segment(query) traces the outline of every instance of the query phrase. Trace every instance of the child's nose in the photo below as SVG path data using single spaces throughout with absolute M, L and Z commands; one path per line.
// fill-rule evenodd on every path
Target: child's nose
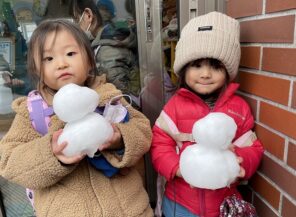
M 67 62 L 67 60 L 66 62 L 64 58 L 60 58 L 58 59 L 57 68 L 59 69 L 63 69 L 68 67 L 69 66 Z
M 203 78 L 210 78 L 211 76 L 211 68 L 209 67 L 205 67 L 202 69 L 201 76 Z

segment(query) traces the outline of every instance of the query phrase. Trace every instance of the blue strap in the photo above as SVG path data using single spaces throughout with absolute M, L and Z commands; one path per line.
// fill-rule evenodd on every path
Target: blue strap
M 115 167 L 112 166 L 99 151 L 98 151 L 95 156 L 96 157 L 91 158 L 87 157 L 88 162 L 94 167 L 102 172 L 105 176 L 110 177 L 111 177 L 119 172 L 119 169 Z M 95 111 L 96 112 L 102 115 L 104 111 L 105 107 L 97 107 Z M 117 154 L 123 155 L 124 153 L 124 149 L 123 149 Z M 128 121 L 128 118 L 127 120 L 124 121 Z
M 103 155 L 100 155 L 100 156 L 92 158 L 87 157 L 88 162 L 97 169 L 101 171 L 102 171 L 103 174 L 108 177 L 111 177 L 119 172 L 119 169 L 115 167 L 114 167 L 107 161 Z

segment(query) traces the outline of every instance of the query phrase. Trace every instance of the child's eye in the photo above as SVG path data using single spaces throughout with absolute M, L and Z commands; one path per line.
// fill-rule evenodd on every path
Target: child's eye
M 73 56 L 77 53 L 73 51 L 72 52 L 68 52 L 67 55 L 68 56 Z
M 47 57 L 43 58 L 43 61 L 49 62 L 53 60 L 53 57 Z

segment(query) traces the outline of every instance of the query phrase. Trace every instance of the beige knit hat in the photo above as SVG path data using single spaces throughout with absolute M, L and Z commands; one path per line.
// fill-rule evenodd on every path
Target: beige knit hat
M 235 78 L 238 70 L 240 59 L 240 29 L 238 21 L 224 14 L 217 12 L 210 12 L 210 13 L 191 19 L 182 30 L 181 35 L 176 47 L 174 67 L 174 72 L 178 75 L 181 69 L 189 62 L 202 58 L 212 58 L 220 60 L 225 66 L 231 81 Z

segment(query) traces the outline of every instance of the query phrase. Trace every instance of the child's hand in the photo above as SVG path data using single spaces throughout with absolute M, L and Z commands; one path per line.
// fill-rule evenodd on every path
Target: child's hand
M 238 178 L 243 178 L 245 175 L 245 170 L 244 168 L 240 166 L 240 170 L 239 173 Z M 232 144 L 229 146 L 229 150 L 233 152 L 235 155 L 235 146 L 236 145 Z M 241 157 L 237 157 L 237 161 L 240 165 L 243 161 L 243 158 Z
M 234 153 L 235 153 L 235 147 L 234 149 L 235 145 L 234 144 L 230 144 L 228 148 L 228 149 Z
M 53 153 L 60 162 L 64 164 L 74 164 L 79 162 L 85 157 L 84 153 L 83 155 L 77 155 L 70 157 L 65 156 L 62 152 L 67 145 L 67 142 L 63 142 L 63 143 L 59 145 L 58 146 L 57 141 L 62 132 L 62 129 L 59 130 L 53 133 L 51 144 L 51 148 Z
M 180 177 L 178 178 L 183 178 L 181 172 L 180 173 L 180 168 L 178 168 L 178 169 L 175 176 Z
M 116 127 L 113 123 L 112 125 L 114 132 L 114 133 L 110 140 L 100 146 L 99 151 L 101 151 L 107 149 L 120 149 L 124 148 L 124 144 L 122 138 L 121 133 L 118 127 Z
M 245 177 L 245 169 L 244 168 L 240 166 L 240 170 L 239 173 L 238 178 L 242 178 Z M 237 160 L 240 165 L 243 161 L 243 158 L 241 157 L 237 157 Z

